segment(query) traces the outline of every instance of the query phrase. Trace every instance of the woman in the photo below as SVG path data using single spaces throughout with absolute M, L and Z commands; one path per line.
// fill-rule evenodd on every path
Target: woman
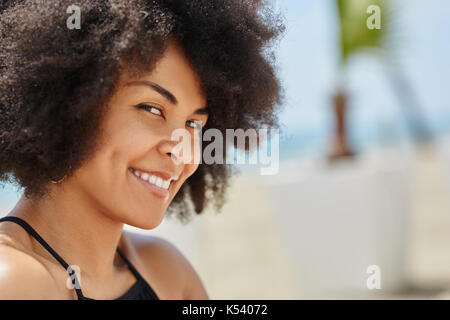
M 71 1 L 28 1 L 7 1 L 0 8 L 0 180 L 23 188 L 23 194 L 16 206 L 0 224 L 0 299 L 207 299 L 208 295 L 198 275 L 181 253 L 167 241 L 155 236 L 137 236 L 123 231 L 123 224 L 151 230 L 161 223 L 165 213 L 177 213 L 180 219 L 188 219 L 191 204 L 198 215 L 211 200 L 219 211 L 222 205 L 231 168 L 224 165 L 177 161 L 184 155 L 175 151 L 178 142 L 171 138 L 174 130 L 184 129 L 191 133 L 192 142 L 198 129 L 253 128 L 276 125 L 275 107 L 280 103 L 280 89 L 273 67 L 273 59 L 267 44 L 281 33 L 282 24 L 261 1 L 162 0 L 148 1 L 140 0 L 78 1 L 75 7 Z

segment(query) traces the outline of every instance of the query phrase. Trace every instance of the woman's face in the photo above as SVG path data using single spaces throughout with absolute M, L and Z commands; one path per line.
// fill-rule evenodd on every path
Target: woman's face
M 175 129 L 184 129 L 191 133 L 193 145 L 194 133 L 207 122 L 206 99 L 200 88 L 200 80 L 190 65 L 181 48 L 174 42 L 169 42 L 167 50 L 152 72 L 138 79 L 131 78 L 126 74 L 122 74 L 117 90 L 108 103 L 108 110 L 102 122 L 102 134 L 100 147 L 91 159 L 84 164 L 70 179 L 86 198 L 100 210 L 114 219 L 139 228 L 150 229 L 160 224 L 170 203 L 186 179 L 194 173 L 199 164 L 173 160 L 181 155 L 174 151 L 174 147 L 179 141 L 170 140 Z M 156 186 L 159 177 L 166 180 L 178 176 L 177 180 L 171 182 L 167 190 Z

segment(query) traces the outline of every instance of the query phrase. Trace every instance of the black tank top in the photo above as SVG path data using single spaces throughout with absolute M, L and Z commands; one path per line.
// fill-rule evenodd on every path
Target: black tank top
M 119 247 L 117 247 L 117 251 L 120 256 L 125 262 L 137 280 L 129 290 L 114 300 L 159 300 L 158 296 L 144 278 L 139 273 L 123 253 Z M 22 227 L 46 249 L 64 268 L 67 272 L 72 280 L 78 299 L 79 300 L 96 300 L 94 299 L 83 296 L 78 280 L 74 271 L 69 266 L 49 245 L 45 240 L 41 238 L 37 232 L 25 221 L 19 217 L 11 216 L 0 218 L 0 222 L 9 221 L 16 223 Z

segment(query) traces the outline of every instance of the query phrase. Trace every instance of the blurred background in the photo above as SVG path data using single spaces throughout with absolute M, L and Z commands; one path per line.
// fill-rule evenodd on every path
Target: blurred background
M 161 236 L 174 243 L 190 261 L 199 274 L 212 299 L 395 299 L 450 299 L 450 88 L 448 79 L 450 75 L 450 2 L 446 0 L 425 1 L 421 0 L 278 0 L 271 3 L 286 16 L 287 33 L 277 46 L 279 74 L 285 93 L 281 122 L 279 172 L 274 175 L 261 175 L 258 165 L 242 165 L 229 190 L 227 204 L 220 213 L 211 209 L 184 225 L 173 218 L 167 218 L 155 230 L 145 231 L 126 226 L 128 230 Z M 8 214 L 21 194 L 10 185 L 0 191 L 0 216 Z

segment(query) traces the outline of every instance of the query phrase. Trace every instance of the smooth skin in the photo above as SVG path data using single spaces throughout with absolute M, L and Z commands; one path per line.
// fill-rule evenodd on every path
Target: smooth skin
M 123 231 L 124 224 L 144 229 L 153 229 L 161 223 L 167 208 L 184 182 L 198 168 L 198 164 L 172 160 L 182 155 L 173 153 L 173 148 L 178 142 L 170 139 L 174 129 L 186 129 L 192 133 L 207 122 L 206 98 L 201 90 L 199 78 L 189 63 L 182 49 L 172 38 L 164 55 L 153 71 L 138 79 L 132 78 L 125 70 L 121 75 L 118 88 L 108 103 L 108 110 L 102 122 L 101 144 L 92 157 L 69 178 L 51 186 L 50 196 L 40 199 L 27 199 L 23 196 L 9 215 L 21 217 L 35 229 L 69 265 L 78 265 L 81 270 L 81 286 L 84 296 L 95 299 L 114 299 L 125 293 L 137 280 L 115 250 L 119 246 L 127 257 L 152 287 L 160 299 L 210 299 L 197 273 L 189 262 L 175 246 L 160 237 L 139 235 Z M 75 289 L 69 290 L 66 285 L 68 274 L 60 264 L 33 238 L 19 226 L 11 222 L 1 222 L 0 227 L 0 299 L 76 299 Z M 179 179 L 169 188 L 170 194 L 167 200 L 157 196 L 144 187 L 131 172 L 130 168 L 152 171 L 164 171 L 180 175 Z

